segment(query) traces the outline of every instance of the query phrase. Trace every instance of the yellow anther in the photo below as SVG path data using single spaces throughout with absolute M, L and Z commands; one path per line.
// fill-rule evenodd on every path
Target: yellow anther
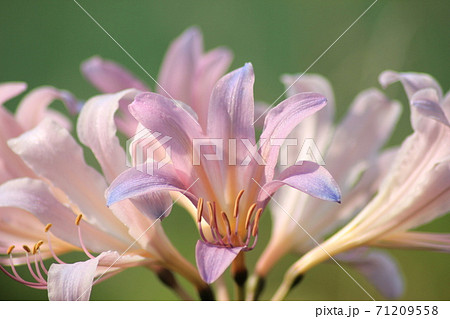
M 256 203 L 255 203 L 251 205 L 247 212 L 247 218 L 246 216 L 245 227 L 243 228 L 248 229 L 249 225 L 254 212 L 255 206 L 256 208 Z
M 46 225 L 44 231 L 46 232 L 50 231 L 49 230 L 52 226 L 52 224 L 50 223 Z
M 262 213 L 262 208 L 259 208 L 257 211 L 255 218 L 252 232 L 252 236 L 256 236 L 258 229 L 258 228 L 260 217 Z
M 80 222 L 83 217 L 83 214 L 79 214 L 76 219 L 75 222 L 76 225 L 79 226 Z
M 197 206 L 197 222 L 201 222 L 202 217 L 203 205 L 203 198 L 199 198 Z
M 37 253 L 37 252 L 44 242 L 41 240 L 39 241 L 34 245 L 33 250 L 33 255 Z
M 239 206 L 239 202 L 244 192 L 243 188 L 238 194 L 235 200 L 235 203 L 233 213 L 233 217 L 236 218 L 238 214 Z
M 31 251 L 31 249 L 26 245 L 24 245 L 22 246 L 24 250 L 28 253 L 32 252 Z
M 10 255 L 15 248 L 15 245 L 11 245 L 7 250 L 7 255 Z

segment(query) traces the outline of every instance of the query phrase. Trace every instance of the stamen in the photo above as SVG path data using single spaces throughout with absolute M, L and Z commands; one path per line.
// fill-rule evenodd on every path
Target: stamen
M 255 206 L 256 208 L 256 203 L 255 203 L 253 204 L 252 204 L 248 210 L 247 215 L 246 221 L 245 222 L 245 227 L 243 228 L 248 229 L 250 222 L 254 212 Z
M 15 245 L 11 245 L 8 249 L 6 253 L 8 255 L 10 255 L 15 248 Z
M 257 211 L 254 222 L 253 226 L 252 235 L 253 236 L 255 237 L 257 234 L 259 225 L 259 221 L 262 213 L 262 208 L 259 208 Z
M 48 275 L 48 271 L 43 261 L 42 254 L 41 256 L 40 250 L 38 250 L 38 254 L 37 254 L 39 257 L 39 261 L 41 268 L 44 272 L 47 276 Z
M 44 231 L 47 233 L 52 226 L 52 224 L 50 223 L 46 225 Z
M 56 254 L 52 247 L 50 235 L 47 231 L 46 236 L 47 234 L 47 241 L 49 249 L 50 252 L 52 256 L 55 260 L 56 261 L 60 264 L 65 264 Z
M 32 266 L 31 265 L 29 255 L 30 251 L 31 251 L 29 247 L 25 245 L 23 245 L 23 247 L 26 253 L 26 261 L 28 268 L 29 271 L 33 278 L 38 282 L 42 283 L 42 279 L 37 276 L 33 270 Z
M 233 212 L 233 216 L 235 219 L 238 215 L 239 211 L 239 202 L 242 196 L 243 196 L 244 190 L 242 189 L 238 194 L 235 200 L 235 203 Z
M 75 223 L 77 226 L 78 230 L 78 234 L 80 245 L 85 254 L 91 259 L 92 259 L 96 258 L 89 252 L 85 246 L 83 241 L 82 238 L 81 231 L 80 222 L 83 216 L 82 214 L 79 214 L 76 219 Z
M 222 220 L 223 220 L 225 224 L 228 237 L 229 243 L 231 245 L 232 245 L 231 240 L 231 228 L 229 220 L 225 212 L 222 211 L 221 214 Z

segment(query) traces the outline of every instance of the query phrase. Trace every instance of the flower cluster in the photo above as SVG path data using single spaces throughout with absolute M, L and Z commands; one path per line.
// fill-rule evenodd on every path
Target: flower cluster
M 250 63 L 227 74 L 233 54 L 221 47 L 204 53 L 202 36 L 198 29 L 190 28 L 172 43 L 162 64 L 155 91 L 121 66 L 96 56 L 81 64 L 82 74 L 102 93 L 81 103 L 69 92 L 43 86 L 27 94 L 20 103 L 14 116 L 0 105 L 0 270 L 7 276 L 32 288 L 48 290 L 49 300 L 89 300 L 92 286 L 130 267 L 143 266 L 152 271 L 182 299 L 191 299 L 174 275 L 182 276 L 196 288 L 201 299 L 210 300 L 216 297 L 211 284 L 215 282 L 218 299 L 229 299 L 223 274 L 229 267 L 237 288 L 236 299 L 255 300 L 259 298 L 267 274 L 284 255 L 295 252 L 303 256 L 289 268 L 273 299 L 283 299 L 306 271 L 330 258 L 355 267 L 387 298 L 398 298 L 404 289 L 397 265 L 384 251 L 374 251 L 371 247 L 416 248 L 450 252 L 450 234 L 423 233 L 411 230 L 448 212 L 450 208 L 450 95 L 444 96 L 437 82 L 426 74 L 383 72 L 379 79 L 383 87 L 400 80 L 410 100 L 413 133 L 397 148 L 384 149 L 400 115 L 401 106 L 376 89 L 369 89 L 357 96 L 341 124 L 333 126 L 334 98 L 329 81 L 318 75 L 285 75 L 282 79 L 287 88 L 287 98 L 271 109 L 253 99 L 254 70 Z M 190 215 L 199 232 L 195 252 L 196 268 L 179 252 L 164 232 L 164 218 L 178 218 L 170 214 L 173 204 L 180 204 Z M 272 234 L 249 279 L 245 256 L 258 244 L 261 217 L 268 209 L 272 214 Z M 25 91 L 23 83 L 0 84 L 0 104 Z M 75 129 L 69 117 L 48 107 L 55 98 L 61 100 L 77 120 Z M 65 263 L 63 254 L 80 250 L 85 257 L 77 263 Z M 99 165 L 98 171 L 85 162 L 83 146 L 93 153 Z M 25 265 L 30 275 L 22 276 L 18 265 Z M 119 135 L 129 137 L 126 149 L 122 146 Z

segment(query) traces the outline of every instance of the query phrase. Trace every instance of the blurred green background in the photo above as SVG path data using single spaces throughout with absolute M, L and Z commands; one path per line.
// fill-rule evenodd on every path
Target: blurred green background
M 80 4 L 153 76 L 157 75 L 161 61 L 170 42 L 189 26 L 196 25 L 203 30 L 206 49 L 226 44 L 236 54 L 231 68 L 236 68 L 248 61 L 253 63 L 256 75 L 255 94 L 257 99 L 271 103 L 284 91 L 278 77 L 284 73 L 302 73 L 373 1 L 348 0 L 306 1 L 237 1 L 143 1 L 79 0 Z M 326 76 L 334 86 L 338 109 L 338 119 L 342 116 L 355 95 L 363 89 L 374 86 L 378 87 L 377 76 L 385 69 L 431 73 L 441 84 L 445 92 L 450 87 L 449 58 L 450 2 L 411 0 L 385 1 L 379 0 L 309 71 Z M 42 1 L 3 1 L 0 13 L 0 81 L 25 81 L 32 88 L 46 84 L 69 90 L 82 100 L 97 93 L 80 75 L 79 66 L 82 61 L 96 54 L 123 64 L 149 84 L 155 85 L 73 1 Z M 444 254 L 412 251 L 392 251 L 402 268 L 407 290 L 402 298 L 409 300 L 428 299 L 445 300 L 450 298 L 449 256 Z M 366 296 L 341 269 L 330 263 L 320 265 L 307 274 L 303 283 L 289 295 L 289 299 L 304 300 L 368 300 Z M 162 285 L 149 270 L 136 268 L 129 270 L 93 288 L 92 300 L 171 300 L 177 297 Z M 194 263 L 194 247 L 198 234 L 191 220 L 184 212 L 176 211 L 164 222 L 170 238 L 185 256 Z M 0 300 L 45 300 L 47 293 L 27 288 L 0 274 Z M 268 287 L 263 297 L 268 298 L 282 278 L 283 272 L 296 258 L 292 256 L 286 258 L 276 268 L 268 279 Z M 265 214 L 258 248 L 248 254 L 250 266 L 254 263 L 270 234 L 270 214 Z M 407 107 L 389 144 L 398 144 L 410 131 Z M 450 231 L 450 215 L 423 227 L 428 230 L 446 232 Z M 407 104 L 399 84 L 385 91 L 389 96 Z M 360 276 L 349 268 L 350 273 L 377 299 L 383 298 Z M 12 109 L 16 103 L 16 99 L 7 104 Z

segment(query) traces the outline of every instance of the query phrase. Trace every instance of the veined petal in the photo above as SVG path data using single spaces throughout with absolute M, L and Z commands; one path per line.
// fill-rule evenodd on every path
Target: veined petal
M 294 165 L 286 169 L 275 179 L 263 186 L 259 193 L 258 202 L 264 202 L 283 185 L 287 185 L 315 197 L 330 201 L 340 202 L 341 198 L 341 194 L 338 186 L 328 171 L 324 168 L 313 162 L 304 161 L 301 165 Z
M 361 93 L 357 96 L 345 118 L 337 128 L 326 156 L 327 168 L 342 188 L 347 189 L 354 184 L 354 179 L 376 155 L 379 150 L 385 143 L 390 136 L 398 120 L 401 110 L 400 103 L 389 101 L 384 94 L 375 89 L 370 89 Z
M 193 138 L 203 138 L 202 130 L 197 121 L 185 110 L 175 102 L 161 95 L 153 93 L 144 93 L 138 95 L 129 107 L 131 113 L 138 121 L 155 135 L 157 135 L 160 142 L 165 141 L 163 146 L 166 150 L 170 148 L 170 157 L 177 171 L 182 177 L 186 183 L 190 180 L 193 168 L 192 162 L 193 150 Z M 140 143 L 146 144 L 151 143 L 144 140 Z
M 119 91 L 131 88 L 134 88 L 141 91 L 150 91 L 147 85 L 146 85 L 134 76 L 131 72 L 119 65 L 111 61 L 105 60 L 97 56 L 95 56 L 83 62 L 81 66 L 81 71 L 87 80 L 101 92 L 106 93 L 115 93 Z
M 203 51 L 203 44 L 202 35 L 198 28 L 193 27 L 188 29 L 173 42 L 170 46 L 162 64 L 158 80 L 159 84 L 156 91 L 160 94 L 172 99 L 180 100 L 189 105 L 191 102 L 191 90 L 192 80 L 194 76 L 196 67 Z
M 423 73 L 400 73 L 393 71 L 388 70 L 381 73 L 379 77 L 379 81 L 381 85 L 385 88 L 391 84 L 395 82 L 400 81 L 404 87 L 409 99 L 418 91 L 422 89 L 428 88 L 432 88 L 436 90 L 439 97 L 442 97 L 442 90 L 440 86 L 436 80 L 431 76 L 427 74 Z
M 68 208 L 55 199 L 47 184 L 43 181 L 26 178 L 22 178 L 9 181 L 0 186 L 0 207 L 13 207 L 21 209 L 31 213 L 42 222 L 36 226 L 42 225 L 41 235 L 44 240 L 44 225 L 51 223 L 52 225 L 51 232 L 59 238 L 75 246 L 79 246 L 78 230 L 75 224 L 76 215 Z M 108 235 L 82 220 L 80 225 L 86 247 L 92 251 L 99 252 L 113 248 L 116 249 L 125 250 L 128 246 L 124 243 L 111 236 Z
M 63 90 L 59 90 L 52 87 L 42 87 L 33 90 L 25 96 L 19 105 L 15 115 L 17 121 L 25 131 L 33 128 L 44 119 L 48 111 L 48 107 L 54 100 L 59 99 L 65 104 L 70 112 L 74 114 L 78 112 L 78 102 L 74 96 L 68 92 Z M 65 121 L 61 124 L 67 125 L 67 121 Z
M 398 248 L 417 249 L 423 249 L 450 253 L 450 234 L 446 233 L 433 233 L 419 232 L 409 231 L 407 232 L 402 232 L 383 237 L 381 241 L 376 243 L 375 245 L 382 247 Z
M 132 89 L 113 94 L 107 94 L 94 97 L 88 100 L 80 113 L 77 126 L 77 130 L 80 141 L 91 149 L 99 162 L 106 180 L 110 183 L 121 173 L 126 169 L 126 155 L 116 135 L 117 130 L 114 118 L 115 113 L 119 107 L 119 101 L 122 99 L 132 99 L 139 92 Z
M 254 74 L 252 65 L 248 63 L 241 68 L 229 73 L 218 81 L 212 93 L 209 109 L 208 118 L 208 136 L 215 138 L 224 138 L 247 139 L 255 145 L 255 135 L 253 123 L 254 119 L 254 103 L 253 94 Z
M 195 206 L 197 199 L 193 194 L 186 190 L 186 188 L 174 173 L 170 166 L 166 165 L 167 166 L 154 171 L 152 175 L 143 172 L 135 168 L 131 168 L 119 175 L 109 187 L 106 193 L 108 206 L 123 200 L 144 195 L 151 192 L 166 191 L 178 191 L 191 199 Z
M 281 140 L 286 138 L 291 132 L 302 120 L 318 111 L 326 105 L 327 99 L 318 93 L 300 93 L 287 99 L 268 112 L 265 121 L 264 129 L 260 138 L 264 143 L 261 149 L 261 154 L 266 162 L 265 172 L 267 181 L 272 180 L 279 153 L 280 145 L 276 140 Z
M 388 253 L 373 251 L 368 252 L 363 248 L 361 249 L 355 249 L 351 251 L 337 255 L 336 259 L 347 263 L 361 273 L 386 299 L 395 299 L 400 297 L 404 291 L 404 284 L 397 264 Z
M 107 185 L 103 177 L 96 171 L 85 163 L 81 146 L 70 136 L 69 132 L 50 120 L 44 120 L 35 128 L 14 139 L 10 140 L 8 144 L 37 174 L 45 178 L 66 194 L 71 202 L 66 204 L 75 204 L 89 222 L 108 233 L 113 234 L 127 241 L 130 239 L 125 226 L 112 216 L 111 211 L 105 206 L 104 195 Z
M 206 283 L 210 284 L 217 280 L 230 265 L 244 247 L 236 247 L 232 248 L 226 247 L 220 247 L 209 244 L 199 240 L 196 246 L 196 256 L 197 266 L 201 277 Z
M 98 258 L 94 258 L 83 262 L 79 262 L 72 264 L 52 264 L 49 270 L 48 277 L 48 296 L 50 301 L 88 301 L 91 293 L 94 277 L 95 276 L 98 264 Z
M 193 107 L 198 116 L 199 122 L 205 132 L 206 132 L 207 126 L 209 103 L 212 91 L 216 83 L 229 67 L 232 59 L 232 53 L 228 50 L 224 48 L 218 48 L 211 51 L 201 57 L 195 71 L 194 78 L 192 81 L 192 97 L 190 101 L 184 101 Z

